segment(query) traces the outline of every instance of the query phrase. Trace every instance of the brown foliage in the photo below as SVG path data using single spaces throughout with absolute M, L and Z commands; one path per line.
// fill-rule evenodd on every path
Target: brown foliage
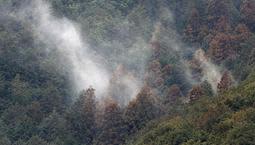
M 68 127 L 72 135 L 73 134 L 74 135 L 76 139 L 85 144 L 92 144 L 94 138 L 95 130 L 95 114 L 96 108 L 95 99 L 95 95 L 94 91 L 96 91 L 92 88 L 90 88 L 85 91 L 82 92 L 79 98 L 74 104 L 71 109 L 67 112 L 66 118 L 69 126 Z
M 166 65 L 163 67 L 162 72 L 164 77 L 172 73 L 172 69 L 173 69 L 171 64 L 167 64 L 169 65 Z
M 252 0 L 243 0 L 242 4 L 241 5 L 241 10 L 240 10 L 242 14 L 242 17 L 245 22 L 251 29 L 252 30 L 254 31 L 255 29 L 255 25 L 254 27 L 255 21 L 255 2 Z
M 152 58 L 154 59 L 158 59 L 160 56 L 161 47 L 160 46 L 160 42 L 158 41 L 153 41 L 151 42 L 150 42 L 152 50 Z
M 210 28 L 215 27 L 215 26 L 217 23 L 219 18 L 223 16 L 227 18 L 229 17 L 229 10 L 227 6 L 227 0 L 210 0 L 209 2 L 208 0 L 208 5 L 207 9 L 208 15 L 208 22 L 210 26 L 209 26 Z
M 136 99 L 130 102 L 126 109 L 125 114 L 125 120 L 127 123 L 129 131 L 129 133 L 133 133 L 137 131 L 142 127 L 149 121 L 160 115 L 160 112 L 157 106 L 156 107 L 155 97 L 153 92 L 151 88 L 147 86 L 146 86 L 142 88 L 141 92 L 137 95 Z
M 123 143 L 124 141 L 124 136 L 125 128 L 124 121 L 123 121 L 121 108 L 119 106 L 117 102 L 111 99 L 108 99 L 105 103 L 105 107 L 102 116 L 102 121 L 100 127 L 101 130 L 98 136 L 96 144 L 101 145 L 101 144 L 110 145 L 118 145 Z
M 133 96 L 131 96 L 135 93 L 133 88 L 138 84 L 135 83 L 138 83 L 134 73 L 133 73 L 129 71 L 121 64 L 119 64 L 113 73 L 108 89 L 107 96 L 110 96 L 115 100 L 122 106 L 127 105 L 127 104 Z
M 222 77 L 220 82 L 217 87 L 218 88 L 218 92 L 223 92 L 229 89 L 233 84 L 233 80 L 231 74 L 227 71 L 225 71 Z
M 191 71 L 192 77 L 192 79 L 199 81 L 200 81 L 200 80 L 202 76 L 202 71 L 203 71 L 201 67 L 201 62 L 199 61 L 195 58 L 194 58 L 188 62 L 189 64 L 189 66 Z
M 178 97 L 181 97 L 182 95 L 181 91 L 178 85 L 172 85 L 167 91 L 167 93 L 165 103 L 171 103 L 176 101 Z
M 218 32 L 226 32 L 224 33 L 229 32 L 231 31 L 231 27 L 229 23 L 229 21 L 226 16 L 221 16 L 217 21 L 215 28 Z
M 145 77 L 145 81 L 147 85 L 153 88 L 161 88 L 164 84 L 163 74 L 161 69 L 161 65 L 159 61 L 160 60 L 153 60 L 149 65 L 148 71 Z
M 235 42 L 235 37 L 234 37 L 231 35 L 220 32 L 218 33 L 217 33 L 210 43 L 209 46 L 209 54 L 216 62 L 220 62 L 225 59 L 230 58 L 232 59 L 236 57 L 237 53 L 236 54 L 236 50 L 238 47 L 236 40 Z
M 198 35 L 200 31 L 201 22 L 200 21 L 200 16 L 198 10 L 195 8 L 193 8 L 191 12 L 190 19 L 189 17 L 188 23 L 185 30 L 184 29 L 185 39 L 188 40 L 190 42 L 197 42 L 198 40 Z
M 238 24 L 235 29 L 236 35 L 235 37 L 236 41 L 242 42 L 248 39 L 251 35 L 252 34 L 247 26 L 243 24 Z
M 190 99 L 191 102 L 196 100 L 200 98 L 203 94 L 203 90 L 202 90 L 201 86 L 193 86 L 193 87 L 190 91 L 188 95 Z
M 246 25 L 242 24 L 237 25 L 233 32 L 231 34 L 230 31 L 231 29 L 229 25 L 227 24 L 223 24 L 224 22 L 218 24 L 217 29 L 219 30 L 215 31 L 214 37 L 210 40 L 209 45 L 209 54 L 211 58 L 215 61 L 219 63 L 223 61 L 228 59 L 233 60 L 240 56 L 240 52 L 239 48 L 241 47 L 241 43 L 245 42 L 251 35 L 252 34 L 249 29 Z

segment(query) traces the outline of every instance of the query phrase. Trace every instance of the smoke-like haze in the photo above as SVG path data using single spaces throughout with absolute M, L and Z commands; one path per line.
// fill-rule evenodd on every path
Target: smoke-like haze
M 100 56 L 96 55 L 94 51 L 90 49 L 88 44 L 82 39 L 79 31 L 79 27 L 69 20 L 65 18 L 58 18 L 53 16 L 51 8 L 49 4 L 44 1 L 40 0 L 35 0 L 26 7 L 21 10 L 19 15 L 23 18 L 23 21 L 27 21 L 34 32 L 36 37 L 47 45 L 47 49 L 52 48 L 56 48 L 59 55 L 57 56 L 61 57 L 62 62 L 71 73 L 70 80 L 72 80 L 73 84 L 75 90 L 80 91 L 87 88 L 91 86 L 96 89 L 97 96 L 102 96 L 106 91 L 109 84 L 109 74 L 107 70 L 100 59 Z
M 196 51 L 194 55 L 196 60 L 198 60 L 201 64 L 201 65 L 203 76 L 202 80 L 204 80 L 208 81 L 211 85 L 214 92 L 215 93 L 217 93 L 217 86 L 220 81 L 222 76 L 220 68 L 211 62 L 210 59 L 205 56 L 205 52 L 201 49 L 200 49 Z
M 126 104 L 136 96 L 143 84 L 143 75 L 145 71 L 147 62 L 150 55 L 150 51 L 148 43 L 142 38 L 128 33 L 128 28 L 133 24 L 124 21 L 124 28 L 120 28 L 125 37 L 131 37 L 133 44 L 128 47 L 118 40 L 108 42 L 102 41 L 102 46 L 106 46 L 117 51 L 108 53 L 109 58 L 97 54 L 81 35 L 81 31 L 79 25 L 66 18 L 60 18 L 53 15 L 53 12 L 49 3 L 43 0 L 35 0 L 33 1 L 29 1 L 26 6 L 22 6 L 16 15 L 16 17 L 30 27 L 33 32 L 36 39 L 46 44 L 45 49 L 47 51 L 57 51 L 60 62 L 59 63 L 65 66 L 69 73 L 75 92 L 78 92 L 91 86 L 96 89 L 96 94 L 99 98 L 111 96 L 119 102 L 125 102 L 122 104 Z M 163 44 L 167 52 L 172 55 L 176 54 L 180 64 L 182 65 L 186 75 L 186 78 L 190 84 L 200 83 L 194 80 L 185 57 L 186 53 L 194 53 L 195 59 L 202 64 L 203 76 L 202 80 L 206 80 L 211 84 L 215 93 L 217 90 L 217 85 L 221 78 L 220 69 L 209 60 L 205 56 L 204 52 L 200 50 L 196 51 L 188 47 L 183 46 L 180 38 L 174 27 L 174 16 L 167 7 L 166 8 L 163 3 L 159 13 L 159 20 L 155 24 L 154 30 L 152 33 L 151 42 L 158 41 Z M 125 71 L 118 73 L 118 66 L 122 66 Z
M 31 30 L 35 37 L 35 39 L 46 44 L 44 49 L 48 52 L 54 51 L 58 52 L 56 56 L 60 62 L 54 62 L 64 67 L 63 70 L 68 72 L 74 91 L 74 92 L 78 93 L 82 90 L 91 87 L 95 88 L 96 92 L 96 96 L 99 98 L 112 96 L 111 97 L 121 104 L 126 104 L 136 96 L 140 89 L 143 80 L 141 76 L 144 72 L 145 68 L 145 64 L 149 55 L 149 50 L 147 49 L 147 45 L 143 38 L 139 37 L 135 38 L 134 43 L 128 48 L 118 41 L 108 42 L 102 41 L 102 44 L 111 48 L 110 50 L 114 49 L 118 53 L 110 52 L 111 56 L 103 56 L 101 51 L 99 55 L 81 36 L 81 31 L 78 24 L 66 18 L 60 18 L 53 15 L 53 11 L 49 2 L 42 0 L 28 1 L 25 6 L 22 5 L 18 11 L 14 13 L 14 17 L 26 24 Z M 123 65 L 124 67 L 132 66 L 137 70 L 130 70 L 129 68 L 125 68 L 126 72 L 118 75 L 114 76 L 116 69 L 118 69 L 118 65 Z M 119 89 L 117 85 L 120 85 L 123 89 Z M 117 98 L 112 95 L 118 94 Z M 117 79 L 117 83 L 112 81 Z M 108 93 L 114 91 L 117 93 Z M 132 36 L 133 39 L 136 36 Z
M 162 21 L 168 21 L 169 26 L 168 24 L 167 28 L 163 27 L 161 31 L 157 31 L 157 38 L 159 34 L 160 36 L 161 34 L 161 42 L 162 40 L 164 44 L 165 42 L 168 47 L 169 45 L 171 49 L 169 49 L 170 53 L 176 53 L 177 56 L 178 54 L 180 64 L 185 73 L 185 79 L 192 85 L 198 84 L 202 82 L 195 79 L 190 68 L 189 60 L 184 56 L 188 55 L 193 55 L 195 60 L 196 60 L 201 64 L 200 66 L 202 70 L 202 76 L 201 81 L 207 81 L 211 86 L 215 94 L 217 93 L 217 86 L 220 81 L 222 76 L 221 72 L 221 68 L 214 64 L 212 62 L 207 56 L 206 58 L 205 52 L 201 49 L 193 49 L 195 48 L 185 46 L 178 35 L 178 31 L 177 33 L 174 26 L 174 20 L 173 16 L 175 16 L 169 11 L 165 11 L 165 10 L 164 6 L 161 11 L 160 18 L 161 16 Z M 156 29 L 156 30 L 160 28 L 157 28 L 157 27 L 161 27 L 161 25 L 157 25 Z M 153 37 L 154 40 L 156 37 Z
M 159 41 L 158 38 L 159 40 L 159 36 L 161 32 L 161 23 L 159 22 L 157 22 L 154 27 L 154 31 L 153 31 L 151 40 L 150 41 L 152 42 Z

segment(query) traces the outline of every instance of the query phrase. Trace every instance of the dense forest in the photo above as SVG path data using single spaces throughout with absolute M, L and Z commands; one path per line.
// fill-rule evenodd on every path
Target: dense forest
M 255 145 L 255 0 L 0 0 L 0 145 L 148 145 Z

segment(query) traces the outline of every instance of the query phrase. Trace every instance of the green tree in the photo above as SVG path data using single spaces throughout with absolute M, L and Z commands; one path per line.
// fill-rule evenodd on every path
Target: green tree
M 50 145 L 50 144 L 46 142 L 46 141 L 42 139 L 38 136 L 33 136 L 23 145 Z
M 29 103 L 29 101 L 31 101 L 32 94 L 31 89 L 29 86 L 29 84 L 21 80 L 21 78 L 19 74 L 17 74 L 13 80 L 11 82 L 11 91 L 14 103 L 15 102 L 17 102 L 23 104 Z
M 127 123 L 129 131 L 130 135 L 131 134 L 137 131 L 143 127 L 144 127 L 146 123 L 157 117 L 161 115 L 162 112 L 156 104 L 155 100 L 156 98 L 153 94 L 152 90 L 148 87 L 144 87 L 137 96 L 135 100 L 131 101 L 128 105 L 125 111 L 124 118 Z
M 70 132 L 73 136 L 73 138 L 81 144 L 92 144 L 95 136 L 95 127 L 96 129 L 95 122 L 96 105 L 95 102 L 95 93 L 93 88 L 90 88 L 85 91 L 83 91 L 77 101 L 73 104 L 71 108 L 67 113 L 66 117 L 68 125 L 68 128 Z
M 244 145 L 254 145 L 255 143 L 255 125 L 253 124 L 243 124 L 245 125 L 237 126 L 235 127 L 228 132 L 227 137 L 225 141 L 226 144 Z
M 6 137 L 1 137 L 0 140 L 0 144 L 3 145 L 12 145 L 10 140 Z
M 65 141 L 66 137 L 69 135 L 70 135 L 67 129 L 67 123 L 64 117 L 59 114 L 55 111 L 53 111 L 49 116 L 42 121 L 38 127 L 40 137 L 48 141 L 55 141 L 57 138 L 63 140 L 61 141 Z
M 201 86 L 203 93 L 205 96 L 209 96 L 209 97 L 213 96 L 214 93 L 212 87 L 210 83 L 207 82 L 209 81 L 203 81 L 201 84 Z

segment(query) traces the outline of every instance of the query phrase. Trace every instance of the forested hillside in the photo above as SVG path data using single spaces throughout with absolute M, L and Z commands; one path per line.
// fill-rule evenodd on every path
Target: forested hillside
M 255 145 L 255 15 L 255 0 L 83 0 L 0 0 L 0 145 L 149 145 L 202 145 L 212 144 L 219 145 Z

